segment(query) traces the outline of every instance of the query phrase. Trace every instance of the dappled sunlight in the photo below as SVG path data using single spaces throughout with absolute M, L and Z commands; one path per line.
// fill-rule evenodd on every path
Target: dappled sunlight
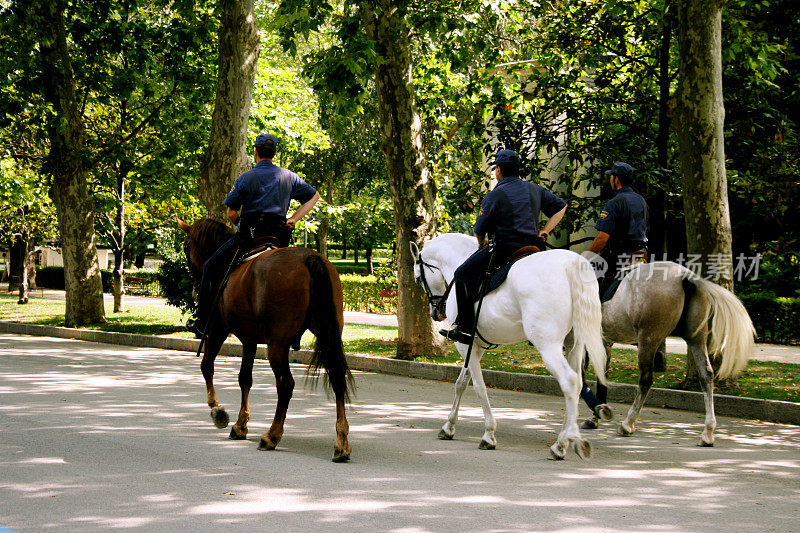
M 46 511 L 37 513 L 34 528 L 69 529 L 219 529 L 232 526 L 259 530 L 280 523 L 283 530 L 340 530 L 356 529 L 412 531 L 449 530 L 494 531 L 524 530 L 605 531 L 611 516 L 620 529 L 674 532 L 698 529 L 735 508 L 740 511 L 742 529 L 759 529 L 757 514 L 767 509 L 782 522 L 793 520 L 800 508 L 782 508 L 786 501 L 800 501 L 800 428 L 720 417 L 716 448 L 696 447 L 704 417 L 691 413 L 645 408 L 632 438 L 617 437 L 616 426 L 629 406 L 613 405 L 617 421 L 603 423 L 598 430 L 581 432 L 594 446 L 594 457 L 583 462 L 570 450 L 565 461 L 547 461 L 548 449 L 563 424 L 564 398 L 500 390 L 488 391 L 497 423 L 497 451 L 477 449 L 484 430 L 483 412 L 471 387 L 465 393 L 453 441 L 436 438 L 452 406 L 453 384 L 356 372 L 356 398 L 347 410 L 353 454 L 348 465 L 330 463 L 335 437 L 335 405 L 325 389 L 304 381 L 305 366 L 291 365 L 296 383 L 283 438 L 275 451 L 258 451 L 258 440 L 270 425 L 277 400 L 273 374 L 265 361 L 256 361 L 248 437 L 241 442 L 227 439 L 230 428 L 216 429 L 211 423 L 199 361 L 190 354 L 75 342 L 74 353 L 42 338 L 40 344 L 21 336 L 0 336 L 0 431 L 0 466 L 6 475 L 0 483 L 0 499 L 16 503 L 3 526 L 26 523 L 32 516 L 20 514 L 24 501 L 34 501 Z M 233 422 L 239 409 L 238 358 L 218 358 L 214 385 Z M 39 355 L 39 345 L 52 350 L 52 355 Z

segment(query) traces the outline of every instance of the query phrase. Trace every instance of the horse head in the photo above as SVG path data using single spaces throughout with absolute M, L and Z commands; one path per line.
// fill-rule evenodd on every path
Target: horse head
M 202 277 L 203 264 L 219 247 L 232 234 L 232 230 L 224 224 L 209 218 L 203 218 L 190 225 L 179 218 L 175 217 L 176 222 L 181 230 L 186 233 L 183 243 L 183 249 L 191 275 L 195 284 L 199 283 Z
M 435 258 L 426 261 L 422 256 L 422 252 L 414 241 L 409 242 L 412 255 L 414 259 L 414 275 L 415 279 L 423 288 L 427 296 L 433 320 L 439 321 L 446 320 L 445 307 L 452 283 L 448 283 L 440 266 Z

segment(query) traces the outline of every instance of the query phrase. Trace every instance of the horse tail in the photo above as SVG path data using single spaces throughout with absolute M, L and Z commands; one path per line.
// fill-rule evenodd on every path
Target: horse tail
M 344 353 L 339 318 L 333 297 L 333 289 L 330 273 L 325 262 L 322 257 L 316 254 L 310 254 L 305 260 L 305 264 L 311 276 L 309 306 L 307 313 L 307 322 L 316 336 L 316 341 L 309 367 L 311 373 L 316 374 L 321 367 L 325 369 L 327 378 L 326 382 L 336 395 L 342 394 L 345 401 L 349 401 L 352 384 L 352 376 Z
M 568 357 L 572 358 L 582 357 L 584 346 L 600 383 L 608 384 L 605 373 L 607 362 L 607 354 L 603 343 L 602 330 L 602 316 L 598 284 L 595 274 L 589 262 L 582 257 L 567 264 L 566 271 L 571 291 L 573 305 L 572 310 L 572 327 L 574 335 L 575 344 Z
M 721 364 L 717 374 L 720 379 L 735 376 L 744 369 L 750 357 L 754 346 L 755 328 L 744 305 L 732 292 L 714 283 L 692 275 L 688 280 L 707 296 L 710 305 L 709 320 L 709 337 L 708 349 L 710 355 L 719 355 L 721 359 Z

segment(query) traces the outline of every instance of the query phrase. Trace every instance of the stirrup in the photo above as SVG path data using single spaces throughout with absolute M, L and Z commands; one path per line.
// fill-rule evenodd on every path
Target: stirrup
M 440 329 L 440 334 L 446 338 L 453 341 L 468 345 L 472 344 L 474 338 L 470 334 L 463 332 L 460 328 L 456 326 L 449 330 L 445 329 Z
M 186 323 L 186 329 L 191 332 L 195 334 L 196 338 L 202 338 L 204 334 L 203 326 L 205 326 L 200 319 L 195 317 L 190 317 Z

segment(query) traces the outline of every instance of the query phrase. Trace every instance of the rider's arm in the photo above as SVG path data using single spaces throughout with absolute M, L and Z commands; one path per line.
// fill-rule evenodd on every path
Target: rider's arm
M 595 238 L 590 247 L 588 251 L 596 254 L 604 249 L 611 235 L 603 231 L 599 231 L 598 235 Z
M 562 209 L 551 216 L 548 220 L 543 229 L 539 233 L 540 238 L 545 238 L 545 234 L 549 234 L 553 230 L 563 217 L 567 208 L 566 204 Z
M 239 212 L 235 210 L 229 207 L 228 207 L 227 211 L 227 215 L 232 224 L 235 225 L 237 224 L 239 217 Z
M 319 193 L 317 191 L 312 198 L 306 202 L 301 205 L 289 219 L 287 219 L 287 224 L 294 226 L 294 224 L 305 216 L 313 207 L 320 197 Z

